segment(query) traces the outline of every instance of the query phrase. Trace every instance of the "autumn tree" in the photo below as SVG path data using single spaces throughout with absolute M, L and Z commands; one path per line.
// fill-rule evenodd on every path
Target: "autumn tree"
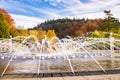
M 15 36 L 16 36 L 16 29 L 14 25 L 14 21 L 8 13 L 8 12 L 0 8 L 0 14 L 3 14 L 4 15 L 4 19 L 6 23 L 6 25 L 10 30 L 10 35 Z
M 46 31 L 41 29 L 38 29 L 37 32 L 38 32 L 38 36 L 37 37 L 39 41 L 42 41 L 43 40 L 45 35 L 46 35 Z
M 95 30 L 90 36 L 90 37 L 97 38 L 101 38 L 105 37 L 105 34 L 101 32 L 100 32 L 97 30 Z
M 56 35 L 54 31 L 55 30 L 48 30 L 46 34 L 46 35 L 49 40 L 53 37 L 56 37 Z
M 10 34 L 10 29 L 9 29 L 4 15 L 0 13 L 0 38 L 9 38 Z
M 28 36 L 29 35 L 28 30 L 23 30 L 17 29 L 17 36 Z
M 33 35 L 37 37 L 38 35 L 38 34 L 37 30 L 29 30 L 29 35 Z

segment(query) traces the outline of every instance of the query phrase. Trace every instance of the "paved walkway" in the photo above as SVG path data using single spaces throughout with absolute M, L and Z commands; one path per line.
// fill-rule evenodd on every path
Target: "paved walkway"
M 4 79 L 0 79 L 3 80 L 120 80 L 120 74 L 110 74 L 108 75 L 96 75 L 82 76 L 72 76 L 58 77 L 53 77 L 39 78 L 18 78 Z

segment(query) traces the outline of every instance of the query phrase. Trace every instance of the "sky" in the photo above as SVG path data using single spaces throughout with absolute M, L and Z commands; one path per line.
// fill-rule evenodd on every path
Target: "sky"
M 47 20 L 51 20 L 61 18 L 87 18 L 92 19 L 99 18 L 103 18 L 105 17 L 104 10 L 111 10 L 111 12 L 114 16 L 115 17 L 120 19 L 120 0 L 0 0 L 0 8 L 5 9 L 11 16 L 14 20 L 16 27 L 19 26 L 24 26 L 26 28 L 31 28 L 37 26 L 37 24 L 39 24 Z

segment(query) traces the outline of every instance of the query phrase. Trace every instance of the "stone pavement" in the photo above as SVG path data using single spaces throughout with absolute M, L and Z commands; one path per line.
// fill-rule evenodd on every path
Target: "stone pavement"
M 58 77 L 53 77 L 39 78 L 16 78 L 6 79 L 8 78 L 4 79 L 0 79 L 3 80 L 120 80 L 120 74 L 109 74 L 107 75 L 95 75 L 81 76 L 72 76 Z

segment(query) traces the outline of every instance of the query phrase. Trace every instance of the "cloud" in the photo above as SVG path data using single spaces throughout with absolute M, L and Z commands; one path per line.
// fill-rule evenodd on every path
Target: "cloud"
M 12 13 L 10 13 L 10 14 L 14 20 L 15 21 L 15 25 L 17 26 L 21 25 L 26 27 L 24 28 L 33 27 L 37 25 L 37 24 L 42 22 L 48 19 L 54 19 L 61 18 L 61 16 L 55 12 L 55 10 L 48 8 L 44 7 L 46 8 L 39 8 L 35 6 L 29 5 L 25 3 L 22 2 L 22 4 L 20 1 L 8 0 L 10 1 L 5 0 L 7 1 L 3 0 L 1 0 L 0 3 L 1 4 L 0 7 L 5 9 L 9 11 L 12 11 Z
M 62 2 L 62 0 L 43 0 L 46 2 L 50 2 L 51 5 L 56 6 L 57 6 L 57 4 Z
M 32 10 L 38 12 L 40 15 L 40 13 L 44 14 L 44 19 L 45 17 L 49 19 L 55 18 L 53 19 L 58 18 L 63 17 L 55 12 L 57 11 L 47 8 L 43 9 L 41 9 L 33 7 L 31 7 Z
M 23 25 L 27 27 L 31 27 L 38 24 L 39 20 L 41 22 L 48 19 L 54 19 L 67 17 L 71 18 L 75 17 L 80 18 L 88 18 L 92 19 L 97 18 L 104 18 L 105 14 L 104 15 L 104 10 L 109 9 L 111 9 L 112 12 L 115 17 L 120 18 L 120 13 L 119 15 L 120 7 L 120 1 L 118 0 L 28 0 L 30 1 L 24 0 L 0 0 L 0 7 L 5 9 L 9 11 L 12 15 L 13 19 L 15 19 L 16 25 Z M 28 23 L 30 22 L 31 22 L 29 26 Z M 30 20 L 34 20 L 33 22 Z M 23 18 L 20 17 L 22 16 Z M 24 2 L 25 1 L 27 2 Z M 34 4 L 36 5 L 33 5 Z
M 16 0 L 17 1 L 13 0 L 8 0 L 4 1 L 6 0 L 1 0 L 0 3 L 1 4 L 3 5 L 0 5 L 0 7 L 5 9 L 9 11 L 12 11 L 12 13 L 16 14 L 14 13 L 25 15 L 36 17 L 40 17 L 45 19 L 45 18 L 49 19 L 53 18 L 57 18 L 62 17 L 60 15 L 56 13 L 56 10 L 54 10 L 48 7 L 39 7 L 31 5 L 26 3 L 21 0 L 22 1 Z M 35 1 L 31 1 L 30 3 L 34 3 L 36 1 L 37 3 L 38 1 L 40 6 L 41 5 L 43 4 L 39 1 L 35 0 Z M 58 2 L 60 1 L 58 0 L 57 0 Z
M 93 13 L 100 11 L 98 12 L 105 10 L 106 9 L 110 9 L 115 6 L 119 6 L 120 2 L 119 0 L 86 0 L 89 2 L 85 3 L 84 3 L 80 0 L 58 0 L 60 1 L 56 0 L 45 0 L 51 3 L 53 3 L 57 6 L 61 4 L 63 7 L 63 9 L 59 10 L 58 13 L 66 13 L 66 16 L 68 12 L 70 14 L 71 12 L 72 15 L 83 14 L 89 12 L 87 13 L 92 12 L 90 13 L 94 12 Z
M 65 16 L 73 17 L 77 17 L 81 18 L 82 17 L 94 19 L 95 18 L 104 18 L 105 14 L 104 15 L 104 10 L 109 9 L 111 9 L 112 12 L 115 16 L 116 17 L 120 18 L 119 12 L 120 10 L 120 1 L 118 0 L 88 0 L 88 2 L 86 3 L 84 3 L 80 0 L 60 0 L 62 1 L 58 3 L 57 1 L 56 4 L 64 3 L 62 4 L 63 8 L 64 9 L 59 10 L 58 13 L 63 14 Z M 48 0 L 50 1 L 52 0 Z
M 39 23 L 44 22 L 44 21 L 45 20 L 34 17 L 32 17 L 21 15 L 11 14 L 11 17 L 14 19 L 16 27 L 19 26 L 24 26 L 26 28 L 31 28 L 35 26 L 37 26 L 37 24 L 41 24 Z
M 83 2 L 83 0 L 43 0 L 46 2 L 49 2 L 53 7 L 54 5 L 55 9 L 54 8 L 49 6 L 39 7 L 24 3 L 22 0 L 18 1 L 20 0 L 8 0 L 4 1 L 6 0 L 1 0 L 0 3 L 1 3 L 0 7 L 2 7 L 9 10 L 14 10 L 18 12 L 22 12 L 25 16 L 25 12 L 27 16 L 28 13 L 28 16 L 38 17 L 46 19 L 53 19 L 69 16 L 77 16 L 87 14 L 98 13 L 102 12 L 107 9 L 111 9 L 114 10 L 114 7 L 119 6 L 120 6 L 120 1 L 118 0 L 86 0 L 86 3 Z M 32 1 L 34 0 L 30 0 L 29 3 L 33 3 L 38 2 L 38 0 Z M 41 2 L 43 1 L 40 1 L 39 0 L 39 5 L 44 5 Z M 82 17 L 86 17 L 88 16 L 84 16 Z M 119 10 L 120 10 L 120 9 L 116 8 Z M 49 3 L 45 3 L 47 4 Z

